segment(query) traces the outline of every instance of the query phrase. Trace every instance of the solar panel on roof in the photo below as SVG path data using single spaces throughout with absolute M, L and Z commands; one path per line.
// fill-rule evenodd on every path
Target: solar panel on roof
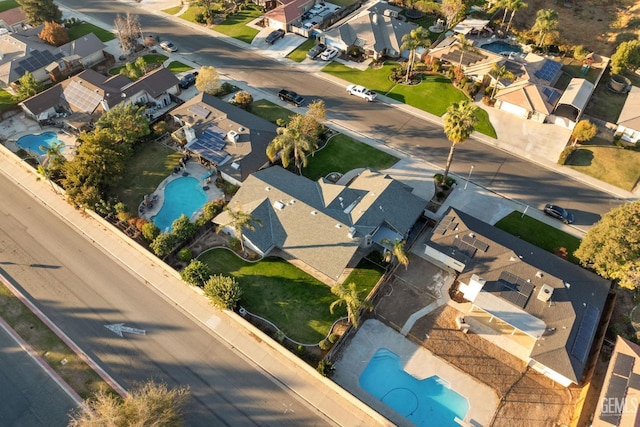
M 632 388 L 636 390 L 640 390 L 640 375 L 633 373 L 631 373 L 628 379 L 628 387 Z
M 488 245 L 484 242 L 477 239 L 476 238 L 469 235 L 464 235 L 461 240 L 468 244 L 481 251 L 486 252 L 488 248 Z
M 558 91 L 553 91 L 551 95 L 549 96 L 548 100 L 549 104 L 550 104 L 554 105 L 561 95 L 560 94 Z
M 591 304 L 587 304 L 586 308 L 584 313 L 572 347 L 571 354 L 573 356 L 583 363 L 586 361 L 599 319 L 599 309 Z
M 613 373 L 621 376 L 628 377 L 632 371 L 635 359 L 633 357 L 626 354 L 618 353 L 614 362 Z
M 455 239 L 453 244 L 456 249 L 460 252 L 467 256 L 468 258 L 472 258 L 475 253 L 476 249 L 472 246 L 466 243 L 459 239 Z
M 525 307 L 532 293 L 534 288 L 533 284 L 524 280 L 518 276 L 503 270 L 498 281 L 502 286 L 502 290 L 498 293 L 502 298 L 513 303 L 521 308 Z
M 64 99 L 66 99 L 68 103 L 74 105 L 78 110 L 90 113 L 94 111 L 103 99 L 102 94 L 82 85 L 76 81 L 72 81 L 63 92 Z
M 627 382 L 626 378 L 621 377 L 614 375 L 610 377 L 605 396 L 605 401 L 610 402 L 622 402 L 626 394 L 627 386 Z M 619 425 L 622 410 L 603 410 L 600 415 L 600 419 L 614 425 Z
M 433 232 L 433 234 L 445 234 L 447 229 L 454 219 L 454 217 L 448 217 L 443 217 L 436 227 Z
M 207 109 L 199 105 L 193 105 L 188 108 L 188 111 L 205 119 L 209 116 L 211 112 Z
M 23 67 L 27 71 L 32 72 L 48 65 L 52 62 L 64 56 L 61 52 L 55 54 L 55 55 L 48 51 L 33 50 L 24 58 L 18 61 L 18 64 Z
M 557 72 L 561 69 L 562 65 L 561 63 L 551 60 L 545 60 L 545 61 L 542 67 L 534 73 L 536 77 L 544 80 L 551 81 Z
M 228 153 L 223 150 L 226 145 L 226 132 L 223 130 L 215 126 L 211 126 L 204 131 L 201 136 L 187 145 L 187 148 L 192 151 L 196 152 L 205 158 L 218 164 L 219 164 L 228 157 Z

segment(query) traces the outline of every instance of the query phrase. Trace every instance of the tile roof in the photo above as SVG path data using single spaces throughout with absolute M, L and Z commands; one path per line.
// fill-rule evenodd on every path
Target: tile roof
M 0 12 L 0 20 L 5 22 L 6 24 L 10 26 L 27 21 L 27 17 L 19 6 L 14 8 L 10 9 Z
M 611 283 L 582 268 L 528 243 L 514 236 L 451 207 L 445 214 L 441 222 L 448 218 L 450 227 L 436 227 L 427 240 L 427 244 L 441 252 L 457 259 L 466 265 L 457 280 L 468 284 L 474 273 L 486 280 L 488 289 L 501 279 L 501 275 L 507 272 L 533 286 L 533 290 L 524 304 L 523 310 L 544 322 L 548 332 L 535 343 L 529 357 L 576 383 L 580 382 L 588 361 L 576 356 L 577 348 L 581 344 L 577 338 L 586 336 L 588 350 L 595 331 L 584 332 L 585 325 L 583 319 L 597 309 L 596 323 L 603 310 Z M 459 242 L 470 235 L 487 245 L 486 250 L 475 250 Z M 537 298 L 544 284 L 553 288 L 550 302 L 544 302 Z

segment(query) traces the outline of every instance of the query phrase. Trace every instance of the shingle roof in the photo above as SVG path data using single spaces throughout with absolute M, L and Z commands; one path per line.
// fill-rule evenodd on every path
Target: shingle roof
M 231 209 L 241 209 L 262 220 L 263 226 L 244 233 L 245 237 L 260 248 L 278 247 L 298 259 L 333 279 L 337 279 L 353 256 L 364 236 L 382 225 L 390 224 L 400 235 L 404 235 L 422 213 L 426 205 L 425 201 L 413 195 L 410 188 L 380 173 L 368 170 L 363 173 L 347 187 L 320 181 L 315 182 L 275 166 L 255 173 L 245 181 L 230 203 Z M 214 223 L 223 224 L 228 221 L 227 214 L 223 213 L 214 219 Z M 354 237 L 349 236 L 351 226 L 356 230 Z
M 128 85 L 122 88 L 122 91 L 128 98 L 142 91 L 144 91 L 154 98 L 158 97 L 163 93 L 172 88 L 178 85 L 179 81 L 175 75 L 168 69 L 163 67 L 159 67 L 143 76 L 143 77 Z
M 610 282 L 501 230 L 450 207 L 443 218 L 451 219 L 451 227 L 436 227 L 426 243 L 449 256 L 455 249 L 455 257 L 466 265 L 458 279 L 463 283 L 468 283 L 474 273 L 486 280 L 489 287 L 500 279 L 503 272 L 508 272 L 533 285 L 534 289 L 524 306 L 525 311 L 543 321 L 551 333 L 538 340 L 530 354 L 531 358 L 576 383 L 580 383 L 587 361 L 580 361 L 573 353 L 575 343 L 584 317 L 594 307 L 601 315 L 608 294 Z M 474 250 L 460 243 L 461 239 L 471 234 L 477 239 L 488 245 L 486 252 L 481 250 Z M 543 302 L 536 297 L 545 283 L 554 289 L 550 302 Z M 593 340 L 593 333 L 586 339 Z
M 617 124 L 635 130 L 640 130 L 640 87 L 632 86 L 619 117 Z

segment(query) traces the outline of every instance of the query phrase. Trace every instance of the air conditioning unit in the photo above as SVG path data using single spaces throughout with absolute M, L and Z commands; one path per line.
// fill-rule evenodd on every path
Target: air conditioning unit
M 227 134 L 227 139 L 231 142 L 236 143 L 234 142 L 238 142 L 239 136 L 237 132 L 232 130 L 230 130 Z
M 554 288 L 551 286 L 547 284 L 543 284 L 538 294 L 537 299 L 544 302 L 548 302 L 551 298 L 553 293 Z

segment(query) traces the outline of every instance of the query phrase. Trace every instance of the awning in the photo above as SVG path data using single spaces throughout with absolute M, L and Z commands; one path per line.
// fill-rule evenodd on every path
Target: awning
M 481 291 L 473 302 L 473 305 L 485 311 L 518 330 L 535 339 L 541 338 L 546 329 L 546 324 L 540 319 L 530 314 L 511 303 L 503 299 L 492 294 L 491 292 Z

